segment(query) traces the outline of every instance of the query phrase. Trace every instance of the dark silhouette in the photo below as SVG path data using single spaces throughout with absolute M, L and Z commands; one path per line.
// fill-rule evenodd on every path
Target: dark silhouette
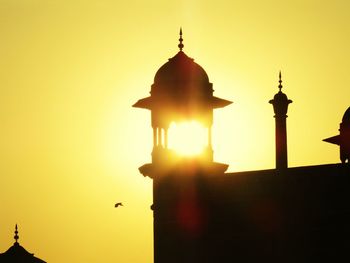
M 115 204 L 115 208 L 120 207 L 118 206 L 122 206 L 124 205 L 120 202 L 119 202 Z
M 213 162 L 211 139 L 211 128 L 213 121 L 213 109 L 226 106 L 231 102 L 213 96 L 212 86 L 205 71 L 182 51 L 183 47 L 182 31 L 180 31 L 180 51 L 157 71 L 151 90 L 151 96 L 140 100 L 132 106 L 151 110 L 151 123 L 153 130 L 153 142 L 152 163 L 141 166 L 138 170 L 144 175 L 153 179 L 153 202 L 152 206 L 154 222 L 154 263 L 253 262 L 294 263 L 325 262 L 348 262 L 350 258 L 349 250 L 350 238 L 350 190 L 350 165 L 336 164 L 288 168 L 286 122 L 288 105 L 292 102 L 282 91 L 282 80 L 279 74 L 279 91 L 270 102 L 274 108 L 276 123 L 276 169 L 233 173 L 225 173 L 227 165 Z M 181 158 L 173 154 L 167 147 L 169 122 L 193 119 L 204 122 L 208 130 L 208 152 L 206 158 Z M 350 110 L 348 110 L 341 126 L 341 135 L 346 131 L 344 121 L 350 119 Z M 350 159 L 343 147 L 341 151 L 342 163 Z M 339 144 L 344 145 L 343 139 L 339 140 Z
M 340 128 L 339 130 L 340 134 L 323 140 L 323 141 L 338 145 L 340 146 L 340 159 L 342 163 L 344 163 L 349 162 L 350 158 L 350 106 L 345 112 L 343 116 L 342 121 L 340 124 Z
M 292 103 L 292 100 L 288 99 L 286 94 L 282 93 L 282 84 L 281 71 L 279 74 L 279 91 L 269 103 L 273 105 L 275 116 L 275 136 L 276 158 L 276 169 L 280 170 L 288 168 L 287 145 L 287 135 L 286 122 L 288 107 L 289 104 Z
M 213 96 L 213 84 L 209 82 L 208 76 L 204 69 L 183 52 L 183 44 L 182 31 L 180 28 L 179 48 L 179 52 L 160 68 L 155 75 L 154 82 L 151 87 L 151 96 L 139 100 L 132 106 L 151 110 L 152 125 L 153 131 L 153 143 L 152 162 L 163 162 L 165 155 L 169 155 L 168 142 L 168 130 L 171 122 L 180 122 L 186 120 L 196 120 L 202 123 L 208 130 L 208 140 L 205 155 L 208 161 L 212 162 L 213 158 L 212 142 L 211 137 L 211 129 L 213 122 L 213 109 L 225 107 L 233 102 Z
M 151 123 L 153 130 L 153 140 L 152 163 L 146 164 L 139 168 L 140 172 L 144 175 L 153 178 L 154 182 L 154 205 L 152 206 L 154 213 L 154 262 L 185 262 L 176 257 L 173 258 L 174 261 L 169 261 L 169 256 L 163 248 L 167 244 L 164 239 L 167 235 L 167 230 L 161 226 L 168 223 L 167 219 L 158 207 L 162 203 L 161 199 L 162 195 L 158 190 L 162 183 L 164 174 L 173 171 L 181 175 L 196 174 L 198 170 L 204 170 L 208 173 L 213 174 L 223 174 L 229 165 L 213 162 L 213 154 L 211 132 L 213 121 L 213 110 L 217 108 L 222 108 L 233 102 L 213 96 L 213 84 L 209 82 L 208 76 L 204 69 L 183 52 L 184 45 L 183 44 L 182 31 L 180 28 L 179 48 L 179 52 L 161 67 L 159 69 L 155 75 L 154 82 L 151 87 L 151 96 L 139 100 L 132 106 L 151 110 Z M 208 139 L 206 148 L 199 158 L 183 158 L 178 156 L 168 148 L 168 130 L 170 123 L 175 122 L 187 121 L 188 120 L 196 120 L 202 123 L 208 130 Z M 184 207 L 182 221 L 190 228 L 196 229 L 196 220 L 187 224 L 187 217 L 196 211 L 195 202 L 187 208 Z M 194 218 L 199 219 L 198 214 Z M 188 215 L 186 212 L 193 211 Z
M 44 263 L 46 262 L 36 257 L 35 258 L 33 253 L 30 253 L 21 246 L 18 242 L 19 237 L 18 234 L 18 228 L 16 223 L 15 228 L 15 235 L 14 237 L 15 241 L 14 245 L 10 247 L 7 251 L 1 254 L 0 255 L 0 262 L 3 263 Z

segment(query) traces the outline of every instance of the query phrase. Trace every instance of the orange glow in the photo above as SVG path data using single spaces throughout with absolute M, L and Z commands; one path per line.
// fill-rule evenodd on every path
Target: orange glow
M 191 122 L 171 123 L 169 130 L 169 148 L 175 151 L 179 154 L 185 156 L 190 156 L 199 155 L 204 149 L 207 145 L 207 129 L 199 123 L 195 121 L 189 121 Z
M 154 0 L 150 1 L 72 0 L 49 1 L 45 0 L 0 0 L 0 92 L 0 154 L 1 158 L 0 225 L 0 253 L 6 251 L 13 242 L 14 223 L 19 223 L 20 243 L 32 253 L 50 263 L 69 262 L 132 262 L 153 263 L 153 215 L 149 208 L 152 203 L 152 181 L 138 173 L 138 167 L 151 161 L 152 141 L 151 112 L 130 107 L 137 99 L 147 96 L 158 68 L 178 52 L 179 27 L 183 26 L 184 52 L 204 68 L 215 91 L 214 96 L 234 101 L 233 105 L 214 111 L 213 137 L 214 161 L 230 164 L 229 171 L 274 168 L 274 122 L 272 106 L 268 102 L 278 90 L 278 71 L 282 70 L 284 92 L 294 101 L 288 112 L 288 155 L 290 166 L 339 162 L 339 148 L 320 141 L 337 133 L 342 116 L 350 101 L 350 15 L 350 1 L 339 0 L 329 1 L 300 0 L 292 1 L 226 1 L 174 1 Z M 187 133 L 173 138 L 169 133 L 169 143 L 192 144 Z M 119 200 L 126 206 L 116 210 L 113 204 Z M 204 128 L 202 149 L 206 146 L 207 136 Z

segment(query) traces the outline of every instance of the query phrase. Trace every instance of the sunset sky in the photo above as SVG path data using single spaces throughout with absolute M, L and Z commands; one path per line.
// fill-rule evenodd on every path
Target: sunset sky
M 183 27 L 184 52 L 204 68 L 213 84 L 215 96 L 234 101 L 232 105 L 215 111 L 213 135 L 214 161 L 230 164 L 229 172 L 274 168 L 274 122 L 272 106 L 268 102 L 278 90 L 278 71 L 282 71 L 284 91 L 293 102 L 289 107 L 287 123 L 289 166 L 299 166 L 339 162 L 339 148 L 321 141 L 338 133 L 339 125 L 343 114 L 350 104 L 350 0 L 321 1 L 311 0 L 217 0 L 213 1 L 187 0 L 170 1 L 112 0 L 0 0 L 0 173 L 1 179 L 0 202 L 0 252 L 4 252 L 13 244 L 14 226 L 18 222 L 20 242 L 28 251 L 50 263 L 75 262 L 96 263 L 100 262 L 153 263 L 152 195 L 152 181 L 138 173 L 138 167 L 151 160 L 152 135 L 149 112 L 131 107 L 138 99 L 148 96 L 155 71 L 178 51 L 179 27 Z M 114 202 L 123 202 L 124 207 L 114 208 Z

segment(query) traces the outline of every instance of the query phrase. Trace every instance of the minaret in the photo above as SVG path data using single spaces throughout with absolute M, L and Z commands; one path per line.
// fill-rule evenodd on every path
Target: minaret
M 275 116 L 274 115 L 275 121 L 275 132 L 276 154 L 276 170 L 286 169 L 288 167 L 287 146 L 287 135 L 286 122 L 288 107 L 289 104 L 292 103 L 292 100 L 288 99 L 286 94 L 281 91 L 282 87 L 282 83 L 281 72 L 279 74 L 279 91 L 269 103 L 273 105 Z
M 197 237 L 206 230 L 204 217 L 205 209 L 200 197 L 201 193 L 198 189 L 199 183 L 204 177 L 223 176 L 229 165 L 225 164 L 214 162 L 211 135 L 211 130 L 213 123 L 213 109 L 223 108 L 233 102 L 213 96 L 213 85 L 204 69 L 191 58 L 184 53 L 182 30 L 180 30 L 180 35 L 177 54 L 160 67 L 156 73 L 151 88 L 150 96 L 137 101 L 133 106 L 139 108 L 150 110 L 151 114 L 151 125 L 153 132 L 152 162 L 143 165 L 139 169 L 142 175 L 147 176 L 153 179 L 153 203 L 151 207 L 153 211 L 154 233 L 154 263 L 175 262 L 201 262 L 196 254 L 191 253 Z M 168 132 L 172 123 L 190 122 L 192 121 L 200 122 L 207 135 L 203 151 L 197 155 L 189 157 L 185 157 L 178 154 L 172 149 L 170 144 L 173 134 Z

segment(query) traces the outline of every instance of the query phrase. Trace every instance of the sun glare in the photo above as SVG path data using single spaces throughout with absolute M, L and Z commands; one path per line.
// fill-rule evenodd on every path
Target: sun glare
M 190 122 L 172 123 L 170 126 L 168 136 L 169 134 L 169 148 L 175 151 L 180 155 L 189 156 L 199 155 L 204 149 L 207 145 L 207 129 L 199 123 L 195 121 Z

